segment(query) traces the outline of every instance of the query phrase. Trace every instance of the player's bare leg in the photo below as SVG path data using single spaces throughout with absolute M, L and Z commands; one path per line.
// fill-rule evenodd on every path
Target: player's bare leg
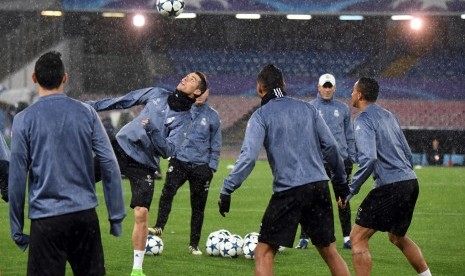
M 328 266 L 330 270 L 332 275 L 349 276 L 350 274 L 347 264 L 337 251 L 335 244 L 336 243 L 331 243 L 329 246 L 325 247 L 316 247 L 319 253 Z
M 276 254 L 276 250 L 272 249 L 274 248 L 268 244 L 259 242 L 256 247 L 254 251 L 255 267 L 255 275 L 258 276 L 265 276 L 274 275 L 274 258 Z
M 148 233 L 148 209 L 144 207 L 139 207 L 137 205 L 134 209 L 134 214 L 135 220 L 132 237 L 134 248 L 136 250 L 145 250 L 146 241 Z
M 376 230 L 363 227 L 355 224 L 352 230 L 350 235 L 350 239 L 352 244 L 352 250 L 351 248 L 352 256 L 352 260 L 355 272 L 357 276 L 364 275 L 370 275 L 372 267 L 372 261 L 368 242 L 371 237 L 376 231 Z
M 391 233 L 388 233 L 390 241 L 400 249 L 407 259 L 411 265 L 416 271 L 417 273 L 421 273 L 429 269 L 428 267 L 422 253 L 420 249 L 411 239 L 406 236 L 403 237 L 397 236 Z

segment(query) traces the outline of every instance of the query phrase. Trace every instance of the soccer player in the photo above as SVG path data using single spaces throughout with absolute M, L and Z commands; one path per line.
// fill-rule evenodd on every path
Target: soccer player
M 0 192 L 2 199 L 6 202 L 8 202 L 8 183 L 9 169 L 10 151 L 4 139 L 3 135 L 0 134 Z
M 257 78 L 257 91 L 261 101 L 261 107 L 254 112 L 248 123 L 240 155 L 231 174 L 224 180 L 218 203 L 220 213 L 223 217 L 230 208 L 231 193 L 239 188 L 253 169 L 262 146 L 264 146 L 274 178 L 273 185 L 273 194 L 263 217 L 257 246 L 254 252 L 255 262 L 255 275 L 274 275 L 273 261 L 279 246 L 292 247 L 298 225 L 300 223 L 331 271 L 332 275 L 349 275 L 348 267 L 337 251 L 335 244 L 333 213 L 327 176 L 323 164 L 323 159 L 328 163 L 335 175 L 333 179 L 335 185 L 345 186 L 346 177 L 342 158 L 339 153 L 337 144 L 328 127 L 313 105 L 286 96 L 284 79 L 281 70 L 270 63 L 262 69 Z M 346 193 L 341 195 L 344 199 L 348 192 L 348 188 Z
M 191 110 L 193 120 L 191 129 L 186 138 L 175 154 L 170 160 L 165 182 L 159 202 L 158 215 L 156 223 L 154 227 L 149 229 L 149 233 L 160 236 L 168 220 L 174 196 L 179 188 L 187 181 L 189 181 L 190 191 L 190 198 L 192 211 L 191 216 L 191 228 L 189 250 L 192 255 L 203 255 L 198 246 L 202 228 L 206 203 L 209 189 L 212 178 L 218 167 L 221 145 L 221 123 L 218 113 L 207 104 L 207 99 L 209 93 L 208 89 L 202 96 L 198 97 L 194 105 Z
M 134 248 L 134 261 L 132 275 L 143 275 L 142 265 L 145 252 L 145 246 L 148 233 L 148 215 L 154 192 L 154 175 L 159 166 L 159 157 L 167 158 L 172 156 L 183 140 L 191 125 L 191 107 L 197 98 L 207 90 L 207 80 L 204 74 L 200 72 L 192 72 L 182 79 L 173 93 L 163 88 L 153 87 L 132 91 L 125 95 L 117 98 L 110 98 L 97 101 L 89 101 L 92 107 L 99 111 L 130 108 L 136 105 L 146 105 L 138 116 L 121 128 L 112 144 L 120 166 L 121 171 L 130 181 L 132 195 L 130 207 L 134 209 L 134 215 L 135 219 L 132 237 Z M 96 182 L 100 179 L 96 168 Z
M 355 83 L 352 95 L 352 105 L 361 111 L 360 115 L 355 119 L 354 130 L 358 156 L 359 168 L 354 175 L 353 180 L 350 184 L 350 194 L 344 202 L 339 202 L 343 207 L 348 203 L 352 196 L 356 195 L 364 182 L 373 174 L 375 180 L 374 187 L 360 205 L 350 237 L 352 242 L 352 259 L 356 275 L 371 275 L 372 262 L 369 247 L 369 240 L 376 231 L 388 232 L 389 240 L 400 249 L 414 269 L 422 276 L 431 275 L 420 249 L 406 234 L 410 225 L 419 191 L 417 178 L 412 168 L 412 156 L 411 151 L 395 115 L 375 104 L 379 91 L 379 86 L 376 80 L 369 78 L 361 78 Z
M 13 120 L 9 184 L 10 227 L 11 237 L 23 252 L 29 245 L 29 254 L 27 275 L 65 275 L 67 260 L 75 275 L 105 275 L 104 259 L 98 218 L 95 208 L 98 204 L 94 179 L 93 160 L 94 153 L 101 164 L 103 183 L 103 189 L 111 226 L 110 234 L 117 236 L 122 235 L 122 221 L 126 215 L 121 178 L 117 161 L 104 128 L 96 112 L 88 105 L 72 99 L 62 93 L 63 88 L 68 79 L 60 53 L 52 51 L 44 54 L 36 61 L 32 80 L 37 84 L 40 97 L 35 103 L 16 115 Z M 23 232 L 26 183 L 28 183 L 29 201 L 30 237 Z
M 356 160 L 355 143 L 351 118 L 351 113 L 349 107 L 344 103 L 333 98 L 336 90 L 336 81 L 334 76 L 328 73 L 320 76 L 318 84 L 318 93 L 317 98 L 311 101 L 325 121 L 338 144 L 340 152 L 344 161 L 345 169 L 347 177 L 346 183 L 350 183 L 350 179 L 352 172 L 353 164 Z M 338 206 L 338 211 L 343 237 L 343 248 L 347 249 L 351 248 L 350 238 L 351 224 L 351 216 L 350 203 L 344 209 Z M 296 248 L 303 249 L 307 247 L 308 241 L 308 237 L 302 232 L 299 243 Z M 325 168 L 327 175 L 331 178 L 332 173 L 325 162 Z M 337 189 L 333 189 L 335 193 L 336 202 L 340 196 Z

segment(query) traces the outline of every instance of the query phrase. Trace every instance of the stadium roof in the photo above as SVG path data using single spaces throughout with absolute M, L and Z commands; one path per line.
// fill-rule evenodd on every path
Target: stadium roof
M 442 13 L 460 13 L 465 12 L 465 0 L 355 0 L 344 0 L 340 1 L 328 0 L 316 0 L 312 1 L 304 0 L 202 0 L 185 0 L 186 7 L 185 11 L 189 12 L 206 13 L 223 13 L 246 12 L 271 13 L 316 13 L 320 14 L 355 13 L 396 13 L 400 12 L 411 13 L 431 13 L 435 14 Z M 62 0 L 62 10 L 150 10 L 154 11 L 155 0 Z

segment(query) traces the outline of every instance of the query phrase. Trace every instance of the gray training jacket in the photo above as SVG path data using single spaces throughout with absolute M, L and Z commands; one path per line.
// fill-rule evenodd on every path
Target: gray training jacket
M 412 161 L 412 153 L 396 117 L 390 112 L 382 108 L 376 104 L 370 104 L 355 120 L 355 136 L 358 153 L 359 168 L 353 177 L 352 181 L 349 185 L 351 196 L 358 193 L 362 185 L 372 173 L 375 180 L 374 184 L 374 188 L 390 184 L 401 181 L 416 179 L 416 175 L 413 170 Z
M 222 140 L 221 131 L 221 123 L 218 113 L 205 102 L 199 106 L 193 105 L 191 109 L 192 122 L 192 126 L 187 136 L 174 156 L 179 160 L 200 165 L 203 164 L 208 164 L 210 168 L 216 171 L 218 167 Z
M 337 143 L 323 119 L 314 106 L 306 102 L 288 97 L 279 97 L 271 100 L 253 113 L 248 123 L 240 155 L 232 172 L 224 181 L 221 193 L 227 195 L 238 188 L 252 171 L 262 146 L 266 149 L 268 159 L 274 179 L 273 184 L 273 192 L 280 192 L 310 183 L 328 180 L 323 164 L 324 159 L 335 172 L 334 183 L 336 185 L 345 183 L 346 176 L 342 157 L 339 153 Z
M 97 101 L 87 101 L 96 111 L 102 111 L 116 109 L 127 109 L 137 105 L 146 105 L 139 115 L 121 129 L 116 136 L 118 143 L 125 152 L 125 153 L 138 162 L 154 170 L 158 169 L 159 165 L 159 157 L 167 158 L 173 156 L 178 146 L 182 143 L 191 124 L 190 112 L 186 111 L 176 112 L 170 109 L 167 103 L 167 98 L 172 92 L 162 88 L 154 87 L 150 87 L 129 92 L 128 94 L 117 98 L 110 98 Z M 140 123 L 144 119 L 149 119 L 150 125 L 146 128 Z
M 46 218 L 95 208 L 98 204 L 94 177 L 93 154 L 96 155 L 101 164 L 103 189 L 108 212 L 109 220 L 115 222 L 121 222 L 126 215 L 120 171 L 116 158 L 105 130 L 96 112 L 88 105 L 72 99 L 63 94 L 54 94 L 47 96 L 43 96 L 35 103 L 16 115 L 13 121 L 9 181 L 10 228 L 12 237 L 16 242 L 22 239 L 24 223 L 24 211 L 26 191 L 26 183 L 28 187 L 29 219 L 35 219 Z
M 315 106 L 319 113 L 324 119 L 334 137 L 338 143 L 339 149 L 343 159 L 349 159 L 352 163 L 356 163 L 355 139 L 354 137 L 353 126 L 351 118 L 351 113 L 349 107 L 344 103 L 333 98 L 330 100 L 324 100 L 318 92 L 318 97 L 309 103 Z

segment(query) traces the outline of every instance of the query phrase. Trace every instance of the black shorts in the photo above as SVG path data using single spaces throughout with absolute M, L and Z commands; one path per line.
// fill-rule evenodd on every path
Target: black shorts
M 156 169 L 155 170 L 144 165 L 136 161 L 125 153 L 123 149 L 119 145 L 115 139 L 112 144 L 122 174 L 128 178 L 130 182 L 132 195 L 131 200 L 130 207 L 135 208 L 136 206 L 143 207 L 147 208 L 149 210 L 153 198 L 155 186 L 154 177 L 155 177 Z
M 385 232 L 391 233 L 397 236 L 405 236 L 406 233 L 411 223 L 414 209 L 419 192 L 418 182 L 417 179 L 398 182 L 373 189 L 362 202 L 358 210 L 355 223 L 363 227 Z
M 272 196 L 263 218 L 260 231 L 259 242 L 266 243 L 276 248 L 279 246 L 292 247 L 295 237 L 298 225 L 300 223 L 304 232 L 308 234 L 313 244 L 319 247 L 324 247 L 328 246 L 335 241 L 333 212 L 330 193 L 327 180 L 304 185 L 281 192 L 275 193 Z
M 104 259 L 99 222 L 95 209 L 90 209 L 84 211 L 58 216 L 47 218 L 31 220 L 30 240 L 28 264 L 28 271 L 27 275 L 65 275 L 66 263 L 68 261 L 73 271 L 73 275 L 105 275 Z

